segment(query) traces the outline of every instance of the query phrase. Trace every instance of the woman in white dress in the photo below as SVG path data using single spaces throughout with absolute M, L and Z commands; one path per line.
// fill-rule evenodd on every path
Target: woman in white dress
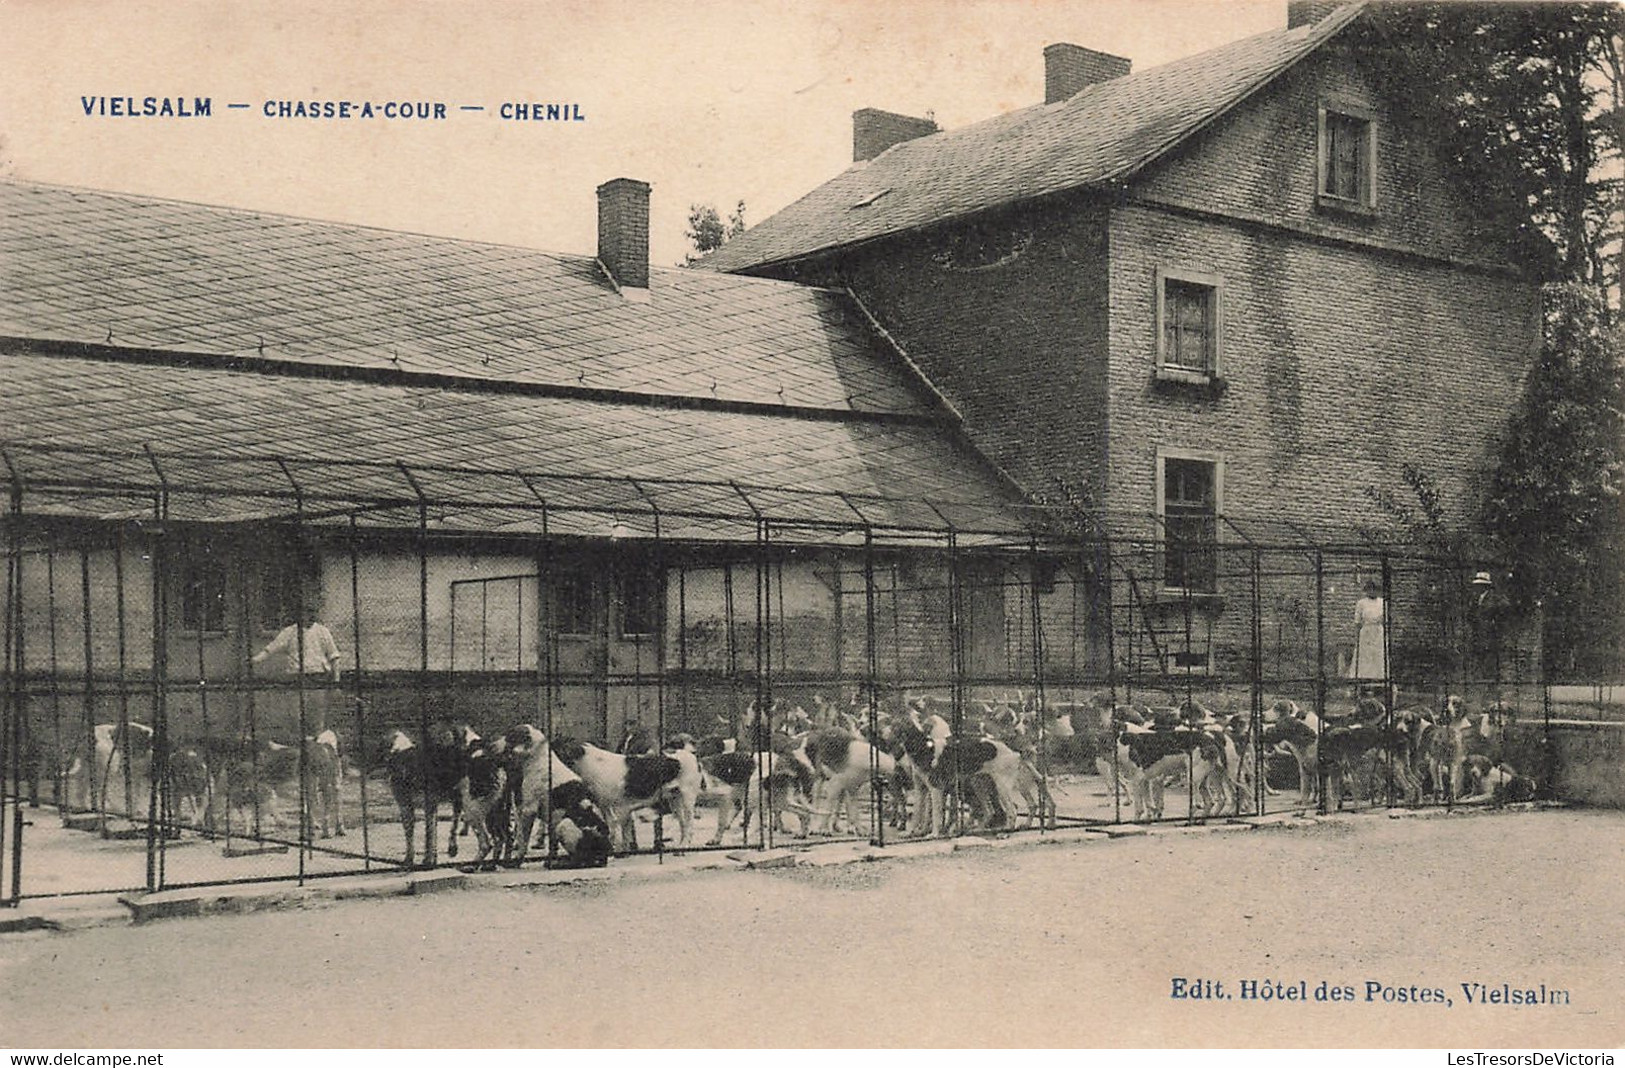
M 1380 584 L 1374 579 L 1367 579 L 1363 584 L 1364 595 L 1357 601 L 1355 608 L 1355 638 L 1353 654 L 1348 667 L 1348 678 L 1363 682 L 1383 681 L 1387 676 L 1385 618 L 1385 607 Z

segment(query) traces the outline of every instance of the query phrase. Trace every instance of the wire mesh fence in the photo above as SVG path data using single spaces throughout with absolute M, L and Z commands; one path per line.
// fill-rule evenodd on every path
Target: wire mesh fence
M 9 448 L 5 586 L 4 803 L 0 897 L 165 887 L 536 858 L 543 863 L 600 863 L 611 853 L 773 846 L 811 836 L 873 841 L 1148 820 L 1218 819 L 1380 805 L 1503 803 L 1551 786 L 1551 692 L 1542 685 L 1533 626 L 1497 606 L 1493 563 L 1428 555 L 1400 542 L 1281 534 L 1214 516 L 1202 530 L 1155 516 L 1100 521 L 1028 504 L 801 493 L 770 487 L 622 479 L 550 479 L 545 474 Z

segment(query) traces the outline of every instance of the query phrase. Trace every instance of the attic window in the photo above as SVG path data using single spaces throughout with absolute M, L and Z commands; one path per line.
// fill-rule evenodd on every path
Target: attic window
M 870 194 L 851 205 L 849 210 L 866 207 L 874 203 L 891 192 L 891 188 L 886 188 Z
M 1318 164 L 1317 203 L 1320 207 L 1346 211 L 1371 212 L 1375 206 L 1376 141 L 1374 117 L 1365 109 L 1338 102 L 1330 102 L 1320 105 L 1318 117 Z

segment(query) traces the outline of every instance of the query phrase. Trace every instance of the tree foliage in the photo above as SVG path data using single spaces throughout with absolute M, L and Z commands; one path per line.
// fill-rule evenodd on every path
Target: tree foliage
M 1543 293 L 1543 347 L 1504 433 L 1480 513 L 1480 528 L 1512 568 L 1508 607 L 1526 612 L 1541 604 L 1549 666 L 1595 675 L 1620 671 L 1625 614 L 1625 519 L 1620 491 L 1625 454 L 1618 312 L 1620 307 L 1625 79 L 1621 58 L 1625 8 L 1614 3 L 1549 2 L 1541 3 L 1387 3 L 1374 6 L 1368 25 L 1380 75 L 1413 133 L 1438 146 L 1460 187 L 1471 191 L 1476 235 L 1549 282 Z M 1405 473 L 1416 507 L 1392 493 L 1377 501 L 1391 516 L 1436 545 L 1440 529 L 1427 515 L 1429 484 L 1422 471 Z
M 1591 286 L 1564 284 L 1546 288 L 1543 348 L 1528 377 L 1521 405 L 1508 426 L 1483 509 L 1483 525 L 1506 559 L 1518 562 L 1510 594 L 1522 608 L 1542 601 L 1547 623 L 1547 646 L 1576 669 L 1605 672 L 1620 652 L 1625 630 L 1625 372 L 1620 361 L 1621 329 L 1608 325 L 1602 296 Z M 1602 660 L 1585 666 L 1586 655 Z
M 690 262 L 720 247 L 746 229 L 745 212 L 745 202 L 740 200 L 725 222 L 715 206 L 710 204 L 691 204 L 685 236 L 693 250 L 686 257 L 686 262 Z
M 1546 2 L 1542 3 L 1396 3 L 1377 6 L 1370 21 L 1382 76 L 1413 125 L 1444 151 L 1464 188 L 1471 189 L 1480 235 L 1536 267 L 1549 279 L 1590 284 L 1612 294 L 1611 306 L 1619 307 L 1622 122 L 1625 118 L 1625 75 L 1620 54 L 1625 8 L 1610 2 Z

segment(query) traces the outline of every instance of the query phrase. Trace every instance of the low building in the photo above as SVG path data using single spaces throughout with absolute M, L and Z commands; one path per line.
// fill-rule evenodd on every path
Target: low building
M 0 295 L 0 450 L 10 491 L 8 592 L 34 744 L 59 764 L 97 722 L 153 722 L 159 703 L 175 737 L 256 731 L 287 740 L 328 720 L 354 734 L 432 719 L 467 719 L 485 731 L 530 718 L 613 744 L 634 724 L 705 730 L 763 699 L 846 699 L 872 686 L 947 685 L 953 672 L 946 579 L 915 580 L 956 553 L 1006 548 L 974 565 L 990 576 L 965 641 L 990 686 L 1033 676 L 1010 637 L 1028 626 L 1013 585 L 1007 607 L 1001 559 L 1027 558 L 1033 523 L 1019 491 L 967 443 L 951 410 L 874 326 L 862 306 L 842 291 L 648 265 L 648 185 L 620 178 L 599 188 L 599 255 L 563 255 L 144 198 L 12 182 L 0 184 L 0 254 L 9 278 Z M 342 687 L 286 670 L 286 658 L 251 661 L 303 607 L 317 614 L 341 647 Z M 349 696 L 363 697 L 373 726 L 351 719 Z

